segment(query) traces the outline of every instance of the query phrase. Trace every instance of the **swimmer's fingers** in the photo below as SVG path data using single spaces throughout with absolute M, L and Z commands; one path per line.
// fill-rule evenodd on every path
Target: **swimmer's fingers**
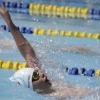
M 2 5 L 0 9 L 0 14 L 3 15 L 7 12 L 7 11 L 4 5 Z
M 0 9 L 0 14 L 2 14 L 3 13 L 2 6 Z
M 40 81 L 45 82 L 47 78 L 46 76 L 42 76 L 44 77 L 40 77 Z

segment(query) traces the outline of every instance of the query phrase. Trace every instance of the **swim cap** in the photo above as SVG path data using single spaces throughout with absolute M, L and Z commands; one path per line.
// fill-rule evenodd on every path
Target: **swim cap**
M 21 69 L 14 74 L 11 78 L 8 78 L 13 82 L 18 83 L 20 85 L 30 89 L 33 90 L 32 77 L 33 73 L 35 69 L 33 68 L 25 68 Z

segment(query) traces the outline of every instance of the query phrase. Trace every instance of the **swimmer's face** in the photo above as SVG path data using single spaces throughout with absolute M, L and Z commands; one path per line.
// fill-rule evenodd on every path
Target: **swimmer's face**
M 37 80 L 33 80 L 33 85 L 35 90 L 36 89 L 46 90 L 50 89 L 51 85 L 50 81 L 46 78 L 48 77 L 46 76 L 42 73 L 39 72 L 39 78 Z M 34 78 L 34 74 L 33 72 L 33 76 Z

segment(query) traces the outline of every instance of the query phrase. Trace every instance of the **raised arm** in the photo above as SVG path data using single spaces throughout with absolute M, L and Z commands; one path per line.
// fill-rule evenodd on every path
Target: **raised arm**
M 38 67 L 38 64 L 39 62 L 33 49 L 29 43 L 20 32 L 16 27 L 12 21 L 10 15 L 4 6 L 3 4 L 0 10 L 0 13 L 4 19 L 10 29 L 11 32 L 13 36 L 17 46 L 22 55 L 26 60 L 26 62 L 27 62 L 29 67 Z

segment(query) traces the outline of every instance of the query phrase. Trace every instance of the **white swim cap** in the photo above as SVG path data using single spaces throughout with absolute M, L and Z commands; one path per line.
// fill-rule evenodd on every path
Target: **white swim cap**
M 14 74 L 10 79 L 11 81 L 16 83 L 20 84 L 20 85 L 30 89 L 33 90 L 32 77 L 33 73 L 35 69 L 33 68 L 25 68 L 21 69 Z

